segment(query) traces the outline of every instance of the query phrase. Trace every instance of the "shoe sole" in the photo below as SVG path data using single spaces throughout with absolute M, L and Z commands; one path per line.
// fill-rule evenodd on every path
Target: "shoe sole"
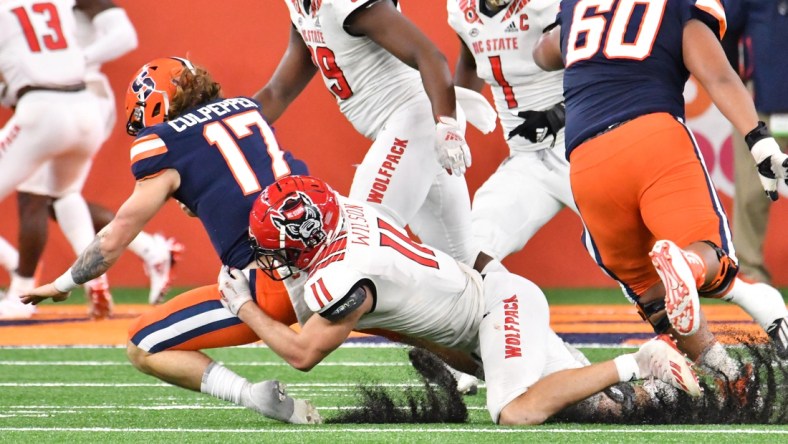
M 697 332 L 700 324 L 700 305 L 691 270 L 678 248 L 670 241 L 658 241 L 649 254 L 653 264 L 665 287 L 665 302 L 668 319 L 677 333 L 683 336 L 691 335 Z M 679 259 L 674 261 L 674 256 Z

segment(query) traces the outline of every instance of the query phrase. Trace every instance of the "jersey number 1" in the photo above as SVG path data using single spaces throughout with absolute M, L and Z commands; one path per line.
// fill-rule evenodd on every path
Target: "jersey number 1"
M 609 22 L 602 14 L 612 11 L 615 0 L 581 0 L 575 5 L 566 51 L 566 68 L 578 61 L 589 59 L 598 53 L 602 42 L 602 37 L 608 27 L 603 49 L 604 56 L 608 59 L 625 59 L 642 60 L 650 56 L 665 10 L 667 0 L 620 0 L 613 13 Z M 626 32 L 631 26 L 630 22 L 637 6 L 644 7 L 634 42 L 624 42 Z M 577 46 L 581 36 L 585 37 L 582 46 Z M 585 16 L 591 10 L 595 10 L 594 15 Z
M 67 48 L 68 44 L 63 34 L 59 15 L 56 6 L 51 3 L 47 2 L 45 3 L 36 3 L 31 5 L 32 12 L 41 15 L 45 15 L 47 19 L 46 26 L 50 29 L 41 38 L 45 48 L 49 50 L 61 50 Z M 39 42 L 39 34 L 34 27 L 29 15 L 25 8 L 20 6 L 11 10 L 17 18 L 23 30 L 30 50 L 35 53 L 43 51 Z
M 219 122 L 212 122 L 204 127 L 204 136 L 207 141 L 218 148 L 244 194 L 248 195 L 262 190 L 255 174 L 236 141 L 252 135 L 251 126 L 257 126 L 264 140 L 272 165 L 272 170 L 275 180 L 290 174 L 290 169 L 284 158 L 284 153 L 280 148 L 270 128 L 263 119 L 260 113 L 255 110 L 246 112 L 229 117 L 221 121 L 232 130 L 233 135 Z

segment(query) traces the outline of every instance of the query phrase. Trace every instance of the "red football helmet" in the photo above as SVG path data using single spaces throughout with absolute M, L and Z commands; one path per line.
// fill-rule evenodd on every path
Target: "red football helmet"
M 177 82 L 184 68 L 194 72 L 194 66 L 186 59 L 174 57 L 156 59 L 146 64 L 136 73 L 127 90 L 125 101 L 125 108 L 127 120 L 126 130 L 128 134 L 134 136 L 143 128 L 155 125 L 166 121 L 170 102 L 176 90 Z
M 287 278 L 297 270 L 307 270 L 322 247 L 333 240 L 340 224 L 341 214 L 336 193 L 330 186 L 321 180 L 308 176 L 289 176 L 279 180 L 266 188 L 255 201 L 250 216 L 250 237 L 257 262 L 260 268 L 273 279 L 280 280 Z

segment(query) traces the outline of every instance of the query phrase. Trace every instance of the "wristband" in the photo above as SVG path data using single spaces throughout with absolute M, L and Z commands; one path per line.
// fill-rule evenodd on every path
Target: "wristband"
M 53 283 L 55 289 L 62 293 L 67 293 L 73 290 L 79 286 L 74 280 L 71 271 L 70 267 L 66 272 L 56 279 Z
M 752 150 L 753 146 L 759 141 L 765 138 L 772 137 L 767 126 L 763 121 L 759 121 L 757 126 L 752 130 L 745 136 L 745 141 L 748 146 L 749 150 Z

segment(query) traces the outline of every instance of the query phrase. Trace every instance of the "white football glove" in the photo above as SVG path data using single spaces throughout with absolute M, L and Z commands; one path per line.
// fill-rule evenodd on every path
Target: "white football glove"
M 251 293 L 248 281 L 243 271 L 225 265 L 221 269 L 218 279 L 219 289 L 221 296 L 221 304 L 230 311 L 233 315 L 237 316 L 240 309 L 246 303 L 252 301 Z
M 471 165 L 471 154 L 468 146 L 465 141 L 463 133 L 464 133 L 456 119 L 444 116 L 440 116 L 436 128 L 436 142 L 435 147 L 440 165 L 450 173 L 461 177 Z
M 759 122 L 757 127 L 749 133 L 745 138 L 756 164 L 760 181 L 767 195 L 772 201 L 776 201 L 778 198 L 777 188 L 778 180 L 784 180 L 788 185 L 788 155 L 782 152 L 777 142 L 771 135 L 763 122 Z

